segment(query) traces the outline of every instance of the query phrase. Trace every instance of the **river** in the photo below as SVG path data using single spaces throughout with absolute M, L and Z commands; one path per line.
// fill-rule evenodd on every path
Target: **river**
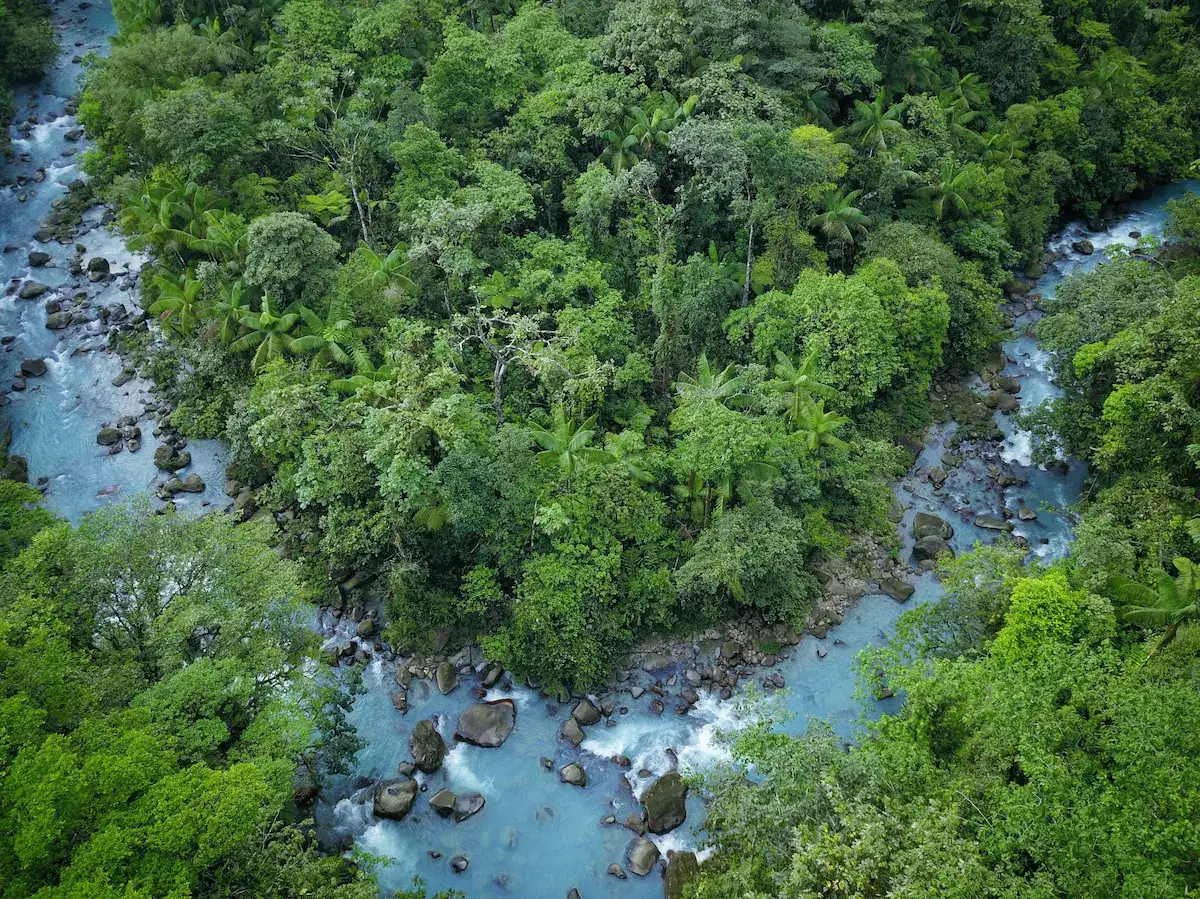
M 635 668 L 619 688 L 602 695 L 618 705 L 612 717 L 592 727 L 579 749 L 560 740 L 559 730 L 571 709 L 524 687 L 498 684 L 486 698 L 511 697 L 517 706 L 517 726 L 504 746 L 492 750 L 452 742 L 456 717 L 472 701 L 470 679 L 444 697 L 429 682 L 414 681 L 408 693 L 410 711 L 403 718 L 391 705 L 395 665 L 377 656 L 365 666 L 365 690 L 350 715 L 366 743 L 353 774 L 329 785 L 317 810 L 326 839 L 352 838 L 361 849 L 389 861 L 378 869 L 385 891 L 407 887 L 418 874 L 432 890 L 457 888 L 474 897 L 564 897 L 573 886 L 586 898 L 662 895 L 658 873 L 620 880 L 606 872 L 612 863 L 623 864 L 632 833 L 619 823 L 639 808 L 635 798 L 653 778 L 674 766 L 699 771 L 727 757 L 720 734 L 739 727 L 737 704 L 704 692 L 688 716 L 672 714 L 674 687 L 661 717 L 648 709 L 653 693 L 634 698 L 630 688 L 681 675 L 680 664 L 648 674 Z M 103 325 L 94 318 L 100 306 L 135 308 L 135 279 L 145 260 L 100 225 L 103 209 L 92 209 L 71 244 L 41 243 L 33 235 L 79 173 L 77 155 L 87 144 L 67 139 L 76 125 L 66 108 L 81 71 L 74 57 L 87 51 L 104 52 L 114 26 L 108 6 L 54 5 L 63 54 L 40 84 L 17 91 L 18 123 L 37 116 L 38 123 L 12 131 L 18 159 L 1 170 L 8 183 L 24 175 L 26 185 L 0 188 L 0 275 L 11 288 L 0 301 L 0 327 L 8 372 L 17 372 L 23 359 L 45 359 L 48 371 L 17 392 L 1 385 L 9 401 L 0 414 L 13 427 L 13 452 L 27 456 L 31 482 L 42 480 L 48 506 L 72 520 L 110 500 L 150 489 L 165 479 L 151 460 L 155 441 L 146 433 L 140 451 L 112 454 L 94 441 L 99 428 L 131 414 L 148 433 L 154 425 L 145 406 L 156 401 L 140 378 L 114 387 L 123 363 L 107 350 Z M 1067 510 L 1079 497 L 1086 473 L 1079 462 L 1049 471 L 1030 465 L 1030 437 L 997 411 L 1003 445 L 954 447 L 963 460 L 935 492 L 927 471 L 944 463 L 956 425 L 934 425 L 911 472 L 897 487 L 905 556 L 912 551 L 911 523 L 917 512 L 933 512 L 953 524 L 956 552 L 996 538 L 996 531 L 975 527 L 974 515 L 1027 506 L 1037 518 L 1013 523 L 1037 555 L 1051 559 L 1066 552 L 1072 535 Z M 793 717 L 785 728 L 798 732 L 812 716 L 828 719 L 849 738 L 860 715 L 896 711 L 895 698 L 864 708 L 856 698 L 852 662 L 860 649 L 884 641 L 904 609 L 939 598 L 939 583 L 930 573 L 912 577 L 915 594 L 906 606 L 881 595 L 866 595 L 822 641 L 807 636 L 773 667 L 787 685 L 781 700 Z M 1103 263 L 1104 246 L 1135 243 L 1129 232 L 1161 234 L 1167 200 L 1199 187 L 1191 183 L 1161 189 L 1138 201 L 1106 231 L 1094 233 L 1073 222 L 1048 243 L 1058 258 L 1036 287 L 1047 298 L 1067 274 Z M 403 822 L 379 821 L 371 816 L 371 780 L 395 776 L 416 721 L 434 716 L 451 749 L 440 772 L 416 777 L 427 790 Z M 1048 358 L 1027 331 L 1039 315 L 1029 311 L 1017 317 L 1003 374 L 1019 379 L 1021 405 L 1027 409 L 1057 392 L 1047 373 Z M 225 453 L 214 441 L 192 441 L 193 467 L 209 485 L 203 494 L 181 496 L 179 502 L 199 509 L 221 504 Z M 482 811 L 460 824 L 433 814 L 425 800 L 442 787 L 480 792 L 488 802 Z M 58 331 L 47 330 L 46 300 L 61 300 L 86 292 L 90 321 Z M 655 841 L 662 851 L 696 845 L 704 810 L 697 796 L 689 797 L 687 823 Z M 81 259 L 104 256 L 114 277 L 95 284 L 68 271 L 76 242 L 86 246 Z M 571 761 L 583 765 L 589 781 L 584 789 L 561 783 L 556 771 Z M 328 643 L 348 640 L 350 624 L 321 616 Z M 51 288 L 36 300 L 17 300 L 16 288 L 33 279 Z M 988 465 L 1001 465 L 1021 483 L 1002 490 L 988 476 Z M 1091 256 L 1076 254 L 1070 245 L 1085 235 L 1097 248 Z M 51 254 L 50 265 L 34 268 L 27 258 L 34 249 Z M 450 867 L 457 855 L 469 862 L 461 874 Z M 612 763 L 615 754 L 631 759 L 629 770 Z M 703 661 L 713 648 L 695 646 Z M 761 684 L 765 670 L 746 681 Z

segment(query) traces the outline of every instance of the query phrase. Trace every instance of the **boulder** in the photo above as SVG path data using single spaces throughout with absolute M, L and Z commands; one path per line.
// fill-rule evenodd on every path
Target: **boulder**
M 927 477 L 930 482 L 936 489 L 940 489 L 945 483 L 948 476 L 945 470 L 940 467 L 934 467 L 929 472 Z
M 86 268 L 90 282 L 102 280 L 110 274 L 110 263 L 106 258 L 97 256 L 89 259 Z
M 1016 397 L 1007 392 L 1001 391 L 993 391 L 986 399 L 987 406 L 995 408 L 1005 414 L 1010 414 L 1019 408 L 1019 402 Z
M 96 444 L 103 446 L 113 446 L 119 444 L 122 439 L 120 432 L 116 428 L 108 427 L 101 428 L 96 437 Z
M 368 617 L 359 621 L 356 627 L 356 633 L 359 638 L 368 638 L 374 635 L 376 631 L 376 623 L 374 619 Z
M 458 720 L 454 736 L 456 740 L 487 748 L 493 748 L 501 746 L 511 733 L 515 725 L 516 713 L 515 705 L 511 699 L 503 699 L 495 701 L 475 703 L 463 711 Z
M 111 382 L 113 387 L 121 387 L 132 379 L 137 374 L 134 368 L 125 368 L 113 378 Z
M 585 696 L 576 706 L 572 714 L 574 719 L 582 726 L 590 726 L 599 722 L 601 717 L 600 711 Z
M 438 667 L 436 671 L 436 681 L 438 688 L 442 695 L 447 695 L 456 688 L 458 684 L 456 671 L 452 665 L 448 662 L 442 662 Z
M 953 527 L 942 518 L 927 512 L 918 512 L 913 521 L 912 528 L 913 536 L 918 540 L 932 536 L 948 539 L 953 536 Z
M 418 790 L 418 784 L 412 779 L 382 780 L 376 787 L 374 795 L 373 810 L 376 817 L 400 821 L 412 810 Z
M 7 457 L 7 461 L 0 469 L 0 480 L 7 480 L 19 483 L 28 483 L 28 468 L 26 458 L 16 454 L 12 454 Z
M 1072 243 L 1072 249 L 1076 252 L 1082 255 L 1091 255 L 1094 251 L 1094 245 L 1089 239 L 1082 239 Z
M 974 522 L 977 527 L 985 529 L 1009 532 L 1013 530 L 1013 525 L 1009 522 L 999 517 L 988 514 L 980 514 L 975 517 Z
M 638 835 L 629 844 L 626 851 L 626 859 L 628 870 L 639 876 L 645 876 L 653 869 L 660 856 L 660 851 L 654 843 Z
M 699 865 L 695 853 L 691 851 L 677 851 L 669 857 L 663 876 L 663 889 L 664 899 L 682 899 L 685 886 L 699 878 Z
M 419 770 L 425 773 L 433 773 L 439 769 L 446 754 L 447 749 L 444 741 L 431 720 L 426 719 L 418 722 L 410 737 L 409 746 L 413 759 Z
M 569 743 L 573 746 L 577 747 L 582 743 L 586 735 L 574 717 L 569 717 L 564 723 L 560 731 L 560 735 Z
M 467 857 L 463 855 L 456 855 L 451 860 L 451 868 L 457 873 L 462 873 L 469 867 L 469 861 Z
M 188 475 L 182 480 L 180 490 L 187 493 L 203 493 L 206 486 L 201 477 L 197 474 L 193 473 Z
M 912 596 L 915 591 L 915 587 L 911 584 L 899 578 L 893 577 L 880 578 L 879 584 L 881 591 L 886 595 L 899 602 L 905 602 Z
M 570 763 L 562 768 L 559 773 L 561 782 L 580 787 L 585 787 L 587 783 L 587 776 L 585 771 L 582 766 L 577 763 Z
M 483 809 L 486 804 L 485 798 L 477 792 L 469 792 L 455 797 L 453 808 L 453 818 L 455 822 L 461 822 L 473 816 Z
M 450 789 L 440 789 L 429 801 L 429 805 L 440 817 L 448 817 L 452 815 L 454 811 L 456 796 Z
M 39 267 L 47 265 L 51 260 L 50 254 L 43 251 L 34 250 L 28 254 L 28 264 L 32 267 Z
M 1018 518 L 1022 521 L 1030 521 L 1036 519 L 1036 512 L 1027 506 L 1023 505 L 1018 510 Z
M 188 466 L 191 462 L 190 451 L 179 451 L 173 446 L 169 444 L 162 444 L 155 449 L 153 460 L 156 467 L 165 471 L 176 471 Z
M 686 802 L 688 787 L 678 772 L 673 770 L 660 777 L 643 793 L 641 800 L 646 812 L 647 829 L 655 834 L 665 834 L 676 828 L 686 820 Z
M 42 359 L 26 359 L 21 362 L 20 368 L 21 374 L 25 377 L 38 377 L 44 375 L 47 370 L 46 362 Z
M 626 880 L 628 876 L 622 867 L 615 863 L 613 863 L 608 866 L 607 871 L 608 874 L 620 880 Z
M 49 285 L 34 281 L 30 281 L 23 284 L 18 292 L 18 298 L 24 300 L 30 300 L 38 298 L 50 290 Z
M 936 536 L 930 536 L 917 541 L 914 547 L 914 553 L 919 561 L 935 561 L 943 553 L 949 553 L 953 556 L 953 551 L 948 543 L 944 538 Z

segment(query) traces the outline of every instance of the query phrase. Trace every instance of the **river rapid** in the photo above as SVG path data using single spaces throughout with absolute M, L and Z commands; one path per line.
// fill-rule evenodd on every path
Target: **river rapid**
M 717 648 L 708 641 L 691 646 L 692 662 L 630 667 L 597 700 L 615 706 L 576 749 L 558 735 L 572 708 L 504 678 L 486 692 L 486 699 L 511 698 L 517 708 L 516 728 L 501 748 L 486 749 L 452 741 L 455 724 L 481 680 L 469 675 L 446 697 L 429 681 L 412 680 L 403 717 L 392 705 L 397 661 L 377 652 L 366 665 L 350 718 L 365 742 L 353 773 L 329 785 L 316 809 L 322 835 L 330 843 L 349 843 L 385 861 L 378 869 L 385 895 L 421 876 L 432 891 L 456 887 L 471 897 L 563 897 L 574 887 L 586 898 L 661 896 L 659 872 L 619 879 L 608 872 L 611 864 L 626 866 L 626 849 L 634 835 L 622 822 L 640 808 L 637 798 L 651 781 L 673 767 L 699 772 L 729 757 L 722 735 L 745 725 L 736 699 L 723 702 L 705 687 L 686 716 L 673 714 L 686 667 L 712 666 Z M 82 53 L 104 53 L 115 27 L 107 4 L 58 3 L 52 6 L 63 53 L 42 82 L 16 91 L 18 112 L 11 133 L 16 158 L 0 167 L 0 273 L 1 420 L 13 428 L 12 452 L 27 457 L 30 482 L 42 485 L 48 506 L 71 521 L 107 502 L 153 489 L 167 478 L 153 463 L 156 397 L 139 377 L 115 387 L 124 364 L 109 349 L 100 307 L 110 307 L 109 323 L 136 316 L 136 279 L 145 259 L 103 226 L 104 209 L 91 209 L 69 243 L 39 241 L 34 237 L 80 173 L 79 156 L 88 144 L 77 138 L 68 100 L 77 89 Z M 1077 461 L 1048 470 L 1031 465 L 1031 440 L 1006 414 L 994 413 L 1004 442 L 954 445 L 955 423 L 932 426 L 913 468 L 896 487 L 904 559 L 913 552 L 912 520 L 920 511 L 936 514 L 954 526 L 950 544 L 957 553 L 996 538 L 997 530 L 975 526 L 975 515 L 1028 508 L 1036 518 L 1010 522 L 1038 557 L 1053 558 L 1067 552 L 1071 538 L 1070 506 L 1078 500 L 1087 473 Z M 863 648 L 884 642 L 905 608 L 939 599 L 941 586 L 931 573 L 910 574 L 914 594 L 906 605 L 880 594 L 864 596 L 822 640 L 809 635 L 781 652 L 777 664 L 742 680 L 761 689 L 765 677 L 776 673 L 787 687 L 775 695 L 792 717 L 783 728 L 799 733 L 812 717 L 826 719 L 850 739 L 861 716 L 897 711 L 896 698 L 864 706 L 856 697 L 853 660 Z M 1066 275 L 1102 264 L 1106 245 L 1136 243 L 1129 233 L 1162 234 L 1167 200 L 1199 187 L 1191 183 L 1162 188 L 1136 202 L 1106 230 L 1095 232 L 1073 222 L 1048 243 L 1054 259 L 1035 292 L 1049 298 Z M 402 822 L 372 816 L 372 782 L 395 775 L 409 755 L 409 736 L 417 721 L 433 717 L 450 750 L 439 772 L 415 775 L 421 786 L 414 809 Z M 1030 334 L 1039 312 L 1021 310 L 1005 348 L 1004 376 L 1018 379 L 1020 404 L 1027 409 L 1055 395 L 1046 354 Z M 223 505 L 225 452 L 215 441 L 192 441 L 190 468 L 209 485 L 203 493 L 179 495 L 177 502 L 198 509 Z M 482 793 L 487 806 L 460 824 L 434 814 L 426 800 L 442 788 Z M 668 834 L 651 838 L 662 852 L 699 846 L 703 803 L 692 794 L 685 824 Z M 130 415 L 143 432 L 140 450 L 116 452 L 95 443 L 98 430 Z M 323 612 L 317 622 L 330 646 L 350 641 L 354 624 Z M 111 276 L 98 282 L 70 272 L 72 257 L 84 265 L 97 255 L 109 261 Z M 61 330 L 47 329 L 47 302 L 66 304 L 76 322 Z M 557 771 L 574 761 L 587 771 L 586 787 L 562 784 Z M 14 389 L 23 360 L 44 360 L 47 371 Z M 34 300 L 17 299 L 19 288 L 33 280 L 49 289 Z M 650 709 L 653 684 L 661 684 L 667 708 L 660 716 Z M 1076 254 L 1071 245 L 1085 236 L 1097 249 L 1092 255 Z M 1008 473 L 1016 483 L 1000 488 L 988 466 Z M 937 467 L 948 472 L 944 485 L 936 490 L 928 474 Z M 30 252 L 49 253 L 48 265 L 31 265 Z M 976 378 L 964 386 L 986 393 L 989 388 Z M 628 769 L 612 763 L 615 755 L 629 758 Z M 464 871 L 453 870 L 456 856 L 468 862 Z

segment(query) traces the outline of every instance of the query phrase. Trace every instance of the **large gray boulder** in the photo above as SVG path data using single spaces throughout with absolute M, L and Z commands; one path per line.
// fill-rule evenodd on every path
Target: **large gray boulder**
M 425 719 L 417 723 L 410 737 L 409 745 L 414 762 L 419 770 L 425 773 L 433 773 L 439 769 L 447 751 L 446 744 L 431 720 Z
M 927 537 L 936 536 L 947 540 L 954 535 L 952 526 L 942 518 L 927 512 L 918 512 L 914 518 L 912 526 L 913 536 L 919 540 Z
M 579 725 L 577 719 L 569 716 L 563 724 L 560 732 L 562 737 L 573 746 L 579 746 L 585 738 L 586 734 Z
M 893 577 L 886 577 L 880 579 L 879 583 L 881 591 L 886 595 L 899 602 L 905 602 L 912 596 L 915 591 L 915 586 L 899 578 Z
M 641 800 L 646 812 L 647 829 L 653 834 L 665 834 L 676 828 L 686 820 L 686 802 L 688 787 L 678 772 L 673 770 L 659 778 L 643 793 Z
M 454 736 L 456 740 L 487 748 L 495 748 L 501 746 L 511 733 L 515 725 L 516 709 L 512 699 L 502 699 L 497 701 L 475 703 L 463 711 L 458 720 Z
M 586 772 L 582 766 L 577 763 L 570 763 L 562 768 L 559 773 L 561 782 L 580 787 L 585 787 L 587 783 L 587 777 Z
M 454 812 L 455 802 L 457 798 L 455 794 L 449 789 L 440 789 L 429 801 L 430 806 L 440 817 L 448 817 Z
M 457 674 L 453 666 L 448 662 L 442 662 L 438 667 L 436 671 L 436 680 L 438 688 L 442 695 L 448 694 L 457 687 L 458 683 L 457 678 Z
M 400 821 L 412 810 L 418 790 L 418 785 L 414 779 L 401 779 L 381 781 L 376 787 L 374 797 L 373 808 L 374 816 Z
M 469 792 L 457 796 L 454 801 L 453 818 L 455 822 L 462 822 L 482 810 L 486 803 L 485 797 L 476 792 Z
M 660 851 L 654 843 L 638 835 L 632 840 L 627 848 L 626 857 L 628 870 L 639 876 L 645 876 L 653 869 L 660 856 Z
M 601 717 L 600 711 L 585 696 L 575 707 L 573 713 L 573 717 L 581 726 L 590 726 L 599 722 Z
M 941 554 L 946 553 L 953 555 L 953 551 L 948 543 L 944 538 L 936 536 L 930 536 L 918 540 L 914 547 L 914 553 L 919 561 L 935 561 Z
M 18 298 L 24 300 L 36 299 L 50 290 L 49 285 L 34 281 L 29 281 L 22 285 L 18 292 Z
M 1013 525 L 1009 522 L 1000 517 L 988 514 L 980 514 L 975 517 L 974 522 L 977 527 L 992 530 L 1008 532 L 1013 530 Z

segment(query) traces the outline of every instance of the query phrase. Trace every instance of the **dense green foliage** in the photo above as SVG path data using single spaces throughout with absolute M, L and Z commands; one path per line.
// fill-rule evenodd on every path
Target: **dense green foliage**
M 417 644 L 438 627 L 478 634 L 507 665 L 551 683 L 596 681 L 635 636 L 749 608 L 769 619 L 797 620 L 814 592 L 813 564 L 840 553 L 851 533 L 890 533 L 884 478 L 905 461 L 891 441 L 924 425 L 931 378 L 973 366 L 996 336 L 996 304 L 1009 267 L 1037 259 L 1047 232 L 1064 213 L 1093 213 L 1148 182 L 1175 177 L 1196 157 L 1200 65 L 1191 9 L 1008 1 L 965 8 L 905 0 L 837 5 L 729 0 L 504 2 L 288 0 L 249 7 L 149 2 L 116 4 L 121 34 L 110 59 L 94 63 L 80 113 L 97 145 L 87 164 L 119 209 L 120 226 L 155 255 L 158 275 L 144 279 L 145 304 L 174 333 L 193 374 L 173 384 L 176 424 L 191 434 L 225 435 L 261 506 L 301 511 L 288 539 L 338 577 L 362 567 L 389 571 L 391 635 Z
M 50 22 L 48 5 L 40 0 L 0 0 L 0 123 L 6 123 L 13 111 L 8 88 L 18 83 L 34 80 L 51 60 L 55 50 L 54 36 Z M 0 151 L 7 145 L 7 129 L 0 129 Z
M 848 751 L 828 729 L 816 724 L 800 740 L 773 734 L 766 724 L 740 736 L 736 756 L 754 766 L 762 782 L 750 786 L 738 770 L 723 771 L 708 782 L 715 796 L 706 828 L 716 849 L 694 896 L 792 899 L 894 897 L 1179 897 L 1200 888 L 1196 849 L 1200 836 L 1200 737 L 1194 725 L 1200 713 L 1200 670 L 1194 633 L 1147 664 L 1147 647 L 1124 636 L 1111 602 L 1076 585 L 1093 574 L 1076 564 L 1048 571 L 1023 570 L 1011 555 L 991 549 L 980 557 L 957 559 L 948 579 L 947 606 L 908 612 L 890 646 L 862 660 L 863 671 L 905 692 L 903 712 L 869 725 L 869 738 Z
M 1030 416 L 1047 455 L 1062 451 L 1087 460 L 1093 473 L 1071 557 L 1049 569 L 1023 565 L 1023 551 L 1012 545 L 986 547 L 943 564 L 944 600 L 906 614 L 889 645 L 859 658 L 864 687 L 904 691 L 902 712 L 865 725 L 867 740 L 849 750 L 821 724 L 799 741 L 774 734 L 767 723 L 739 737 L 735 756 L 758 771 L 762 781 L 751 786 L 737 767 L 709 779 L 714 800 L 707 826 L 715 850 L 695 897 L 957 897 L 1177 897 L 1200 890 L 1200 788 L 1200 742 L 1194 725 L 1200 713 L 1200 554 L 1199 449 L 1200 280 L 1194 273 L 1197 199 L 1174 202 L 1169 234 L 1184 241 L 1162 252 L 1149 244 L 1062 284 L 1039 330 L 1063 390 L 1061 399 Z
M 38 492 L 3 480 L 0 493 L 0 828 L 0 896 L 93 899 L 147 897 L 375 899 L 377 886 L 340 858 L 318 855 L 309 826 L 299 823 L 291 802 L 295 785 L 307 786 L 357 748 L 341 719 L 345 699 L 302 676 L 315 639 L 305 624 L 305 588 L 293 564 L 280 559 L 254 526 L 237 526 L 223 514 L 196 519 L 153 514 L 147 506 L 115 507 L 92 515 L 75 530 L 34 507 Z
M 1200 511 L 1195 492 L 1200 483 L 1200 278 L 1192 274 L 1192 252 L 1181 246 L 1154 259 L 1152 246 L 1064 282 L 1040 331 L 1065 396 L 1034 417 L 1043 452 L 1064 451 L 1089 463 L 1095 481 L 1083 511 L 1076 554 L 1093 570 L 1096 586 L 1132 570 L 1148 579 L 1178 556 L 1195 556 L 1192 536 L 1200 532 L 1193 523 Z M 1176 217 L 1169 230 L 1186 237 L 1187 219 Z M 1184 214 L 1196 204 L 1192 199 L 1174 207 Z

